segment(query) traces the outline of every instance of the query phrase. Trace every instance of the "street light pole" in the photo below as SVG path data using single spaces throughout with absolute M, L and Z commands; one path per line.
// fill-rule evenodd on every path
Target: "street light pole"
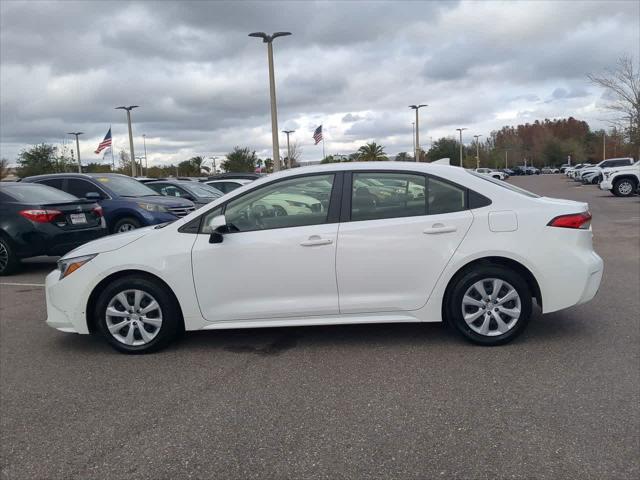
M 412 133 L 413 147 L 414 159 L 415 157 L 416 152 L 415 135 L 415 122 L 412 122 Z
M 128 128 L 129 138 L 130 152 L 130 156 L 132 168 L 132 177 L 136 177 L 136 161 L 134 153 L 133 138 L 132 134 L 131 117 L 131 110 L 139 107 L 136 105 L 129 106 L 119 106 L 114 109 L 121 109 L 126 110 L 127 114 Z
M 460 167 L 463 167 L 463 152 L 462 135 L 462 131 L 466 130 L 467 128 L 465 127 L 463 128 L 458 128 L 455 130 L 459 131 L 460 145 L 460 160 L 459 158 L 460 163 Z
M 603 131 L 603 160 L 607 159 L 606 158 L 606 133 L 607 132 Z
M 149 176 L 148 175 L 148 162 L 147 158 L 146 141 L 146 134 L 143 134 L 144 153 L 145 167 L 145 175 Z
M 80 156 L 79 139 L 78 140 L 79 135 L 83 134 L 83 132 L 70 132 L 67 134 L 73 135 L 75 136 L 76 142 L 76 146 L 78 165 L 78 173 L 82 173 L 81 158 Z
M 479 137 L 483 136 L 481 134 L 479 135 L 474 135 L 474 137 L 476 141 L 476 159 L 477 167 L 475 168 L 480 168 L 479 148 Z
M 272 43 L 274 39 L 278 37 L 291 35 L 291 32 L 277 32 L 271 35 L 268 35 L 263 32 L 254 32 L 249 34 L 249 36 L 254 37 L 263 38 L 263 43 L 267 43 L 270 91 L 271 111 L 272 136 L 273 150 L 273 163 L 274 171 L 280 171 L 279 143 L 278 136 L 277 113 L 275 83 L 273 53 Z
M 505 169 L 509 168 L 508 167 L 508 149 L 505 149 Z
M 414 109 L 416 118 L 415 119 L 415 145 L 414 149 L 415 161 L 418 162 L 419 160 L 419 153 L 420 149 L 419 138 L 419 112 L 418 114 L 420 108 L 428 106 L 427 104 L 417 104 L 415 105 L 410 105 L 409 108 Z
M 288 168 L 291 168 L 292 166 L 291 156 L 290 151 L 290 137 L 289 139 L 290 134 L 296 132 L 293 130 L 284 130 L 283 133 L 285 133 L 287 137 L 287 152 Z

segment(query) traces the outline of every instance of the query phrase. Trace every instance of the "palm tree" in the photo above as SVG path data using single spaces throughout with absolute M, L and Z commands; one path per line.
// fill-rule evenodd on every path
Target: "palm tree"
M 210 168 L 202 164 L 206 161 L 205 160 L 202 156 L 193 156 L 189 161 L 194 171 L 198 173 L 195 174 L 200 175 L 204 169 L 206 173 L 210 172 Z
M 384 151 L 384 147 L 375 143 L 376 142 L 371 142 L 364 145 L 358 149 L 358 160 L 363 161 L 383 161 L 388 159 Z

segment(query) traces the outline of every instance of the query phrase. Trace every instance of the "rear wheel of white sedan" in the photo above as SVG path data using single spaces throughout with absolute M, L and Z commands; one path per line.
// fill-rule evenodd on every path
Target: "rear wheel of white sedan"
M 116 280 L 105 288 L 96 302 L 95 318 L 102 334 L 114 349 L 127 353 L 147 353 L 164 348 L 179 335 L 181 329 L 180 314 L 176 300 L 170 291 L 161 283 L 145 277 L 127 276 Z
M 526 281 L 517 273 L 505 267 L 494 265 L 481 265 L 473 268 L 459 278 L 453 288 L 448 307 L 449 317 L 457 330 L 474 343 L 490 346 L 503 344 L 512 340 L 524 330 L 530 318 L 532 306 L 532 294 Z

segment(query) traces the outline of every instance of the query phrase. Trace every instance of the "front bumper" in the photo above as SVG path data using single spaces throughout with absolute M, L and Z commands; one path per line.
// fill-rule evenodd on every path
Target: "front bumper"
M 610 191 L 613 187 L 611 180 L 607 178 L 605 178 L 600 182 L 599 187 L 602 190 L 606 190 Z
M 64 279 L 65 285 L 61 285 L 60 275 L 60 271 L 56 269 L 47 275 L 45 282 L 45 289 L 47 312 L 47 317 L 46 324 L 51 327 L 63 332 L 88 334 L 89 332 L 86 322 L 84 295 L 81 294 L 84 290 L 82 282 L 78 283 L 82 276 L 78 275 L 79 271 Z M 71 295 L 70 292 L 74 292 L 78 295 Z

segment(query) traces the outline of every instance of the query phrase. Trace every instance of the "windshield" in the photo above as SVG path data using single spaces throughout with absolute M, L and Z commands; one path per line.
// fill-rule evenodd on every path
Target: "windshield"
M 99 182 L 107 188 L 119 196 L 132 197 L 140 197 L 145 196 L 158 195 L 158 193 L 138 181 L 126 176 L 99 176 L 94 179 Z
M 221 191 L 215 188 L 208 185 L 199 183 L 191 182 L 193 184 L 189 184 L 183 183 L 181 186 L 195 195 L 200 197 L 204 197 L 217 198 L 223 195 Z
M 506 182 L 499 180 L 487 175 L 483 175 L 472 171 L 467 172 L 476 177 L 492 183 L 517 193 L 533 198 L 540 198 L 540 196 L 521 188 L 515 186 Z
M 0 191 L 17 201 L 29 204 L 46 204 L 76 202 L 80 200 L 77 197 L 49 186 L 34 184 L 19 184 L 10 186 L 0 186 Z

